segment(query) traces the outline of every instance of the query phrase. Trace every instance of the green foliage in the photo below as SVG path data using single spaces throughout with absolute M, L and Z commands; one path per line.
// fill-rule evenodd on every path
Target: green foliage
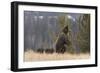
M 67 50 L 65 51 L 70 53 L 73 54 L 75 53 L 75 50 L 72 44 L 70 45 L 66 45 Z
M 64 14 L 59 16 L 59 21 L 58 19 L 59 23 L 59 25 L 62 29 L 64 27 L 65 23 L 65 15 Z
M 80 30 L 77 37 L 78 38 L 78 42 L 80 49 L 81 52 L 90 52 L 90 15 L 88 14 L 84 14 L 80 16 L 79 21 L 79 30 Z

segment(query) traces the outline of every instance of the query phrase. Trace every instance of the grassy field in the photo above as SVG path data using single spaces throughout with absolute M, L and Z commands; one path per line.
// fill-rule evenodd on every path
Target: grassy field
M 30 50 L 24 53 L 24 61 L 26 62 L 39 61 L 44 61 L 57 60 L 69 60 L 82 59 L 89 59 L 90 58 L 90 54 L 88 53 L 74 54 L 67 53 L 67 52 L 63 54 L 53 53 L 54 54 L 41 53 L 37 53 L 33 51 Z

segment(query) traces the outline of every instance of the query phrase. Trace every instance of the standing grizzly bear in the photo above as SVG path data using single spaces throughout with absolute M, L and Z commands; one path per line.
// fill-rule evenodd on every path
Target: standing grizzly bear
M 56 47 L 56 53 L 62 53 L 63 54 L 66 50 L 66 45 L 69 45 L 70 41 L 68 39 L 68 35 L 67 37 L 68 31 L 68 26 L 67 26 L 63 28 L 62 33 L 58 36 L 55 47 Z

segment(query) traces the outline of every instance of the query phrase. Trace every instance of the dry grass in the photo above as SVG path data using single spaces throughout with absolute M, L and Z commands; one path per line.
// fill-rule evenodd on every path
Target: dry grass
M 38 61 L 45 61 L 50 60 L 48 61 L 53 60 L 68 60 L 75 59 L 73 60 L 78 59 L 89 59 L 90 58 L 90 54 L 89 53 L 81 54 L 69 54 L 71 53 L 58 54 L 57 53 L 49 54 L 44 53 L 42 54 L 34 52 L 30 50 L 26 52 L 25 52 L 24 56 L 24 60 L 25 62 Z

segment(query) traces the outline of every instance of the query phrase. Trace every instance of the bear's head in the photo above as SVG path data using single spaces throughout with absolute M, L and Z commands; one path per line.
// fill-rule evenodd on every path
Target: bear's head
M 66 35 L 68 32 L 68 26 L 66 26 L 63 28 L 63 31 Z

